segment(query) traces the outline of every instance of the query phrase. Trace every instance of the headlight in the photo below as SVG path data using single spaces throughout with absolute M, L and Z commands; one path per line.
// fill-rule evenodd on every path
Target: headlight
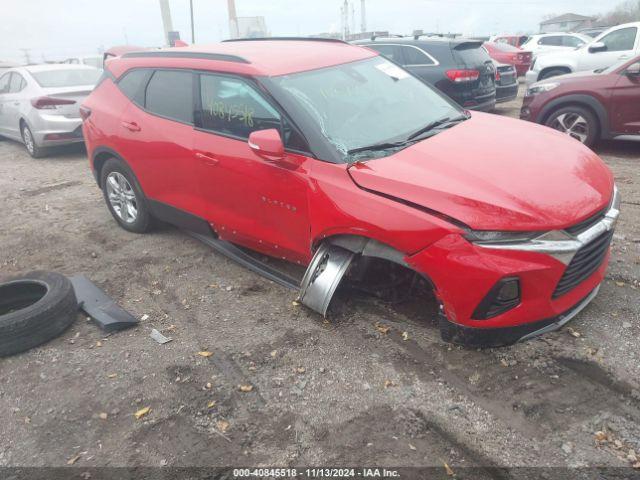
M 534 84 L 527 89 L 525 96 L 532 96 L 541 93 L 549 91 L 557 87 L 559 83 L 550 82 L 548 83 Z
M 541 235 L 544 232 L 516 232 L 490 231 L 470 230 L 463 236 L 472 243 L 489 244 L 512 243 L 526 242 Z

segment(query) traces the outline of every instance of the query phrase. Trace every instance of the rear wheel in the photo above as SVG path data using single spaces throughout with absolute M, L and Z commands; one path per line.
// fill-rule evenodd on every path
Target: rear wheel
M 29 127 L 23 122 L 21 129 L 22 139 L 28 153 L 34 158 L 40 158 L 45 154 L 44 149 L 37 145 L 36 141 Z
M 144 233 L 150 230 L 152 226 L 152 219 L 143 193 L 133 173 L 125 163 L 118 159 L 112 158 L 106 161 L 101 171 L 101 186 L 106 203 L 112 215 L 123 229 L 136 233 Z
M 548 117 L 545 123 L 548 126 L 568 135 L 573 138 L 588 146 L 592 146 L 596 141 L 598 137 L 599 127 L 598 121 L 594 114 L 585 108 L 577 106 L 569 106 L 557 110 Z

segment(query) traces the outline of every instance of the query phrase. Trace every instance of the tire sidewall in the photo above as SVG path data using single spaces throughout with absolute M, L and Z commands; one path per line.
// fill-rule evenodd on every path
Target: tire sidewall
M 147 231 L 151 228 L 152 219 L 149 211 L 148 204 L 136 177 L 126 163 L 119 159 L 114 157 L 106 161 L 101 170 L 100 184 L 103 194 L 104 199 L 111 214 L 121 227 L 128 231 L 135 233 L 143 233 Z M 136 199 L 138 214 L 136 220 L 131 223 L 124 222 L 115 211 L 109 200 L 106 186 L 106 182 L 108 175 L 113 172 L 117 172 L 123 175 L 127 180 L 133 189 Z
M 21 128 L 21 134 L 24 146 L 27 151 L 31 157 L 36 158 L 40 158 L 42 155 L 42 149 L 38 146 L 31 130 L 29 126 L 24 122 Z M 33 148 L 33 152 L 27 147 L 27 143 L 25 140 L 25 131 L 28 131 L 30 136 Z
M 581 115 L 587 122 L 589 129 L 589 133 L 583 145 L 590 147 L 594 145 L 598 139 L 600 126 L 598 121 L 594 114 L 593 114 L 587 109 L 577 106 L 571 106 L 558 109 L 552 112 L 546 119 L 544 123 L 547 126 L 551 128 L 551 123 L 559 116 L 565 113 L 575 113 Z M 573 140 L 580 141 L 575 139 Z
M 0 288 L 11 284 L 30 283 L 40 284 L 46 288 L 45 295 L 33 303 L 25 307 L 0 316 L 0 357 L 16 354 L 44 343 L 60 335 L 74 322 L 77 316 L 78 304 L 74 289 L 69 279 L 61 274 L 50 272 L 31 272 L 19 278 L 16 278 L 0 283 Z

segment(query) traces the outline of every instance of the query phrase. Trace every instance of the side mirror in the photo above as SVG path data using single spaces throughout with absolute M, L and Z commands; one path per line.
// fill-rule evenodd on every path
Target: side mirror
M 640 62 L 636 62 L 628 67 L 625 71 L 625 74 L 629 76 L 640 76 Z
M 589 45 L 588 52 L 593 53 L 602 52 L 607 50 L 607 46 L 602 42 L 594 42 Z
M 259 156 L 265 159 L 274 161 L 284 158 L 284 146 L 279 132 L 275 129 L 253 131 L 249 136 L 248 140 L 248 144 L 252 151 Z

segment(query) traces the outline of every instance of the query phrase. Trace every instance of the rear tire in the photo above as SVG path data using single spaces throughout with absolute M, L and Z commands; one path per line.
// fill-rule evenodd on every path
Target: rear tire
M 21 133 L 23 142 L 27 151 L 31 157 L 36 158 L 40 158 L 44 156 L 46 152 L 42 147 L 38 146 L 32 133 L 30 129 L 26 123 L 23 123 L 21 127 Z
M 557 76 L 562 75 L 569 73 L 564 69 L 556 68 L 547 71 L 542 75 L 540 76 L 539 81 L 543 80 Z
M 147 201 L 135 176 L 129 167 L 122 161 L 116 158 L 111 158 L 105 162 L 101 170 L 100 183 L 106 203 L 113 217 L 123 229 L 135 233 L 145 233 L 151 230 L 153 226 L 153 220 L 148 207 Z
M 551 113 L 544 123 L 546 125 L 568 135 L 589 147 L 593 146 L 599 138 L 600 125 L 596 116 L 586 108 L 578 106 L 567 106 L 559 109 Z

